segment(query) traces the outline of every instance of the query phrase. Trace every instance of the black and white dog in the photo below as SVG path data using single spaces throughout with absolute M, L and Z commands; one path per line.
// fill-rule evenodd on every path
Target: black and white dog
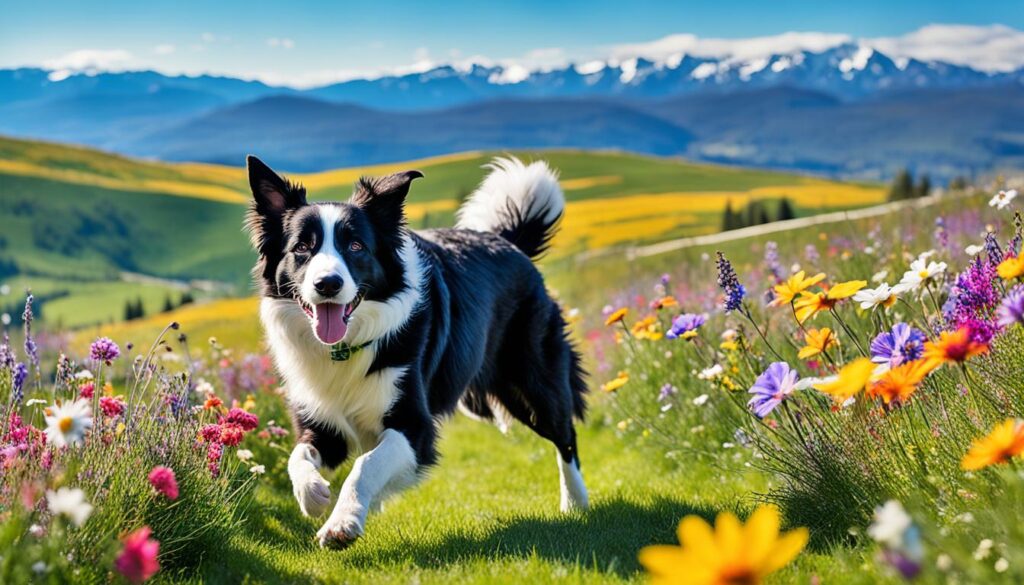
M 573 417 L 583 418 L 586 386 L 579 356 L 566 337 L 566 325 L 532 260 L 546 249 L 565 208 L 556 176 L 543 161 L 526 165 L 515 159 L 496 159 L 487 178 L 459 210 L 456 229 L 408 230 L 403 205 L 413 180 L 424 176 L 416 170 L 358 182 L 347 203 L 308 203 L 304 188 L 280 177 L 257 158 L 248 157 L 248 172 L 254 199 L 245 223 L 260 257 L 253 271 L 262 293 L 261 318 L 273 358 L 284 381 L 298 436 L 287 466 L 295 496 L 304 515 L 320 516 L 330 503 L 329 485 L 318 469 L 342 464 L 350 452 L 361 453 L 344 483 L 332 513 L 317 534 L 320 546 L 345 547 L 363 534 L 367 512 L 389 494 L 413 484 L 436 459 L 437 422 L 459 407 L 474 417 L 492 420 L 504 427 L 513 417 L 556 445 L 563 511 L 588 508 L 587 492 L 580 473 Z

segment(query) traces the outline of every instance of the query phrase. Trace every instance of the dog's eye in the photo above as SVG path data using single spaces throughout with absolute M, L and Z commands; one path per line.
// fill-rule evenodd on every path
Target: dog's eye
M 357 241 L 352 241 L 349 246 L 349 250 L 353 252 L 359 252 L 363 250 L 364 249 L 363 244 Z
M 308 244 L 301 242 L 294 247 L 293 251 L 296 253 L 301 253 L 303 254 L 309 252 L 310 249 Z

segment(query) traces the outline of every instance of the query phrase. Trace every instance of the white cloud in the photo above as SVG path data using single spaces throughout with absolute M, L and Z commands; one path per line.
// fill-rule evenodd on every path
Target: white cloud
M 275 48 L 280 48 L 288 50 L 294 48 L 295 44 L 293 40 L 288 38 L 279 38 L 275 37 L 267 40 L 268 46 Z
M 841 34 L 813 32 L 787 32 L 778 35 L 737 39 L 713 38 L 702 38 L 692 34 L 674 34 L 653 41 L 642 43 L 614 45 L 608 51 L 610 59 L 616 63 L 639 57 L 656 61 L 672 60 L 684 54 L 699 57 L 738 60 L 749 60 L 767 57 L 773 54 L 784 54 L 804 50 L 819 52 L 852 40 L 849 35 Z
M 176 46 L 172 44 L 161 44 L 153 47 L 153 52 L 159 55 L 168 55 L 173 54 L 176 50 Z
M 932 24 L 902 36 L 867 39 L 863 40 L 866 44 L 896 59 L 914 58 L 923 61 L 942 61 L 954 64 L 963 65 L 990 72 L 1009 71 L 1024 67 L 1024 31 L 997 24 L 986 26 Z
M 101 49 L 79 49 L 53 59 L 45 60 L 41 65 L 46 69 L 52 70 L 48 76 L 51 81 L 60 81 L 75 73 L 83 73 L 93 74 L 103 71 L 122 71 L 128 68 L 134 61 L 134 57 L 130 52 L 120 49 L 107 50 Z

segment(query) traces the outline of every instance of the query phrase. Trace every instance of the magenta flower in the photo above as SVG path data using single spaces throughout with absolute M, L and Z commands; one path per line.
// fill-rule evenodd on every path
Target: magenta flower
M 116 343 L 107 337 L 102 337 L 95 340 L 90 347 L 90 357 L 97 362 L 102 362 L 109 366 L 113 360 L 120 356 L 120 349 Z
M 747 404 L 759 418 L 763 418 L 769 414 L 787 397 L 795 391 L 798 373 L 783 362 L 773 362 L 757 379 L 748 392 L 755 395 Z
M 126 407 L 126 403 L 116 398 L 104 396 L 99 399 L 99 406 L 106 417 L 113 418 L 119 416 L 124 413 Z
M 254 429 L 258 426 L 258 417 L 240 408 L 235 407 L 230 409 L 226 416 L 221 418 L 221 423 L 233 423 L 238 425 L 245 431 L 250 431 Z
M 159 541 L 150 538 L 151 530 L 148 526 L 144 526 L 125 537 L 123 541 L 124 546 L 114 563 L 115 569 L 131 583 L 141 583 L 146 581 L 159 571 L 159 563 L 157 559 L 159 552 Z
M 148 477 L 150 483 L 156 491 L 168 499 L 173 501 L 179 497 L 179 490 L 174 471 L 170 468 L 163 466 L 158 466 L 153 468 Z

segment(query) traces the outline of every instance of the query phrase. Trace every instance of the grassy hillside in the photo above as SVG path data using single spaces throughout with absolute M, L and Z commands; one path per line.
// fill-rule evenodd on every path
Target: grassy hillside
M 0 241 L 0 277 L 19 287 L 33 286 L 42 298 L 44 320 L 78 326 L 120 319 L 125 300 L 141 294 L 147 314 L 162 309 L 162 299 L 205 280 L 203 290 L 211 288 L 221 294 L 246 294 L 252 254 L 241 228 L 242 213 L 249 196 L 243 168 L 190 163 L 172 164 L 130 159 L 84 148 L 0 138 L 0 221 L 5 226 Z M 526 159 L 546 158 L 560 173 L 569 204 L 563 228 L 555 243 L 552 259 L 565 258 L 586 250 L 718 231 L 720 213 L 728 201 L 738 208 L 751 200 L 790 197 L 801 214 L 873 204 L 884 197 L 879 186 L 840 183 L 795 175 L 708 165 L 612 152 L 551 151 L 511 153 Z M 471 152 L 408 162 L 289 176 L 306 184 L 312 200 L 343 200 L 350 194 L 353 182 L 362 174 L 375 175 L 411 168 L 422 169 L 427 178 L 416 183 L 406 211 L 415 227 L 450 226 L 459 200 L 473 190 L 485 172 L 481 167 L 498 153 Z M 120 283 L 127 271 L 172 280 L 176 282 Z

